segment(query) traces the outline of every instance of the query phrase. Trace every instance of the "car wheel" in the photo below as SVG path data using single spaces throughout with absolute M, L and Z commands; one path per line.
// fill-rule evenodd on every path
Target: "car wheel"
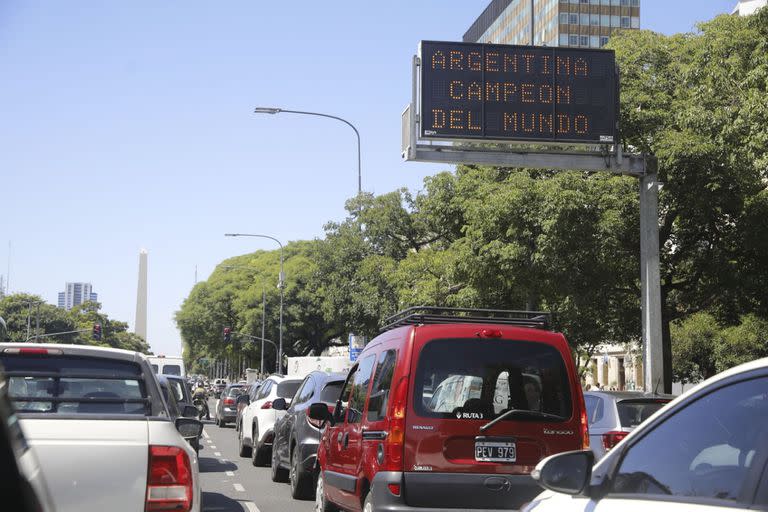
M 267 450 L 259 441 L 260 436 L 257 427 L 254 427 L 252 441 L 252 464 L 255 466 L 266 466 L 269 462 Z
M 273 482 L 283 482 L 287 481 L 287 471 L 284 469 L 279 467 L 279 463 L 277 459 L 277 451 L 273 445 L 272 451 L 271 462 L 271 477 Z
M 223 419 L 219 419 L 218 424 L 219 427 L 221 428 L 225 427 L 226 423 Z
M 340 509 L 327 500 L 325 493 L 324 486 L 323 472 L 320 470 L 316 483 L 314 512 L 338 512 Z
M 241 428 L 238 433 L 239 445 L 239 456 L 244 457 L 251 457 L 251 448 L 244 444 L 243 433 Z
M 291 494 L 294 499 L 311 499 L 312 495 L 312 475 L 304 469 L 300 459 L 299 450 L 298 446 L 294 446 L 291 455 L 291 463 L 289 475 Z

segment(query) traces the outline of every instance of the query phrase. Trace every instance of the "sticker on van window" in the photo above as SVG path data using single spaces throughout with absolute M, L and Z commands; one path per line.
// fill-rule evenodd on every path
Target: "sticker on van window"
M 484 414 L 479 412 L 472 412 L 456 411 L 455 415 L 457 419 L 484 419 Z

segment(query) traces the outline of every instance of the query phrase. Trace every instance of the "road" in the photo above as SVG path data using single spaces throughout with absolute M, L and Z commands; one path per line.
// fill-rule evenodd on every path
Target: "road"
M 199 459 L 203 499 L 203 512 L 308 512 L 313 510 L 314 501 L 298 501 L 291 498 L 289 486 L 283 483 L 274 483 L 271 479 L 271 471 L 269 467 L 254 467 L 250 459 L 239 457 L 237 451 L 237 438 L 234 425 L 230 424 L 223 428 L 218 427 L 211 421 L 205 421 L 205 426 L 202 445 L 199 455 Z M 210 400 L 209 405 L 213 411 L 214 400 Z

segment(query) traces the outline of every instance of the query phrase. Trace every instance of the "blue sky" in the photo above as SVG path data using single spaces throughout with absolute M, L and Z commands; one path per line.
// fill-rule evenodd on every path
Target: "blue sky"
M 284 241 L 322 237 L 324 223 L 344 217 L 343 202 L 357 192 L 356 144 L 353 132 L 342 123 L 303 115 L 254 116 L 252 106 L 264 105 L 329 113 L 351 120 L 362 134 L 363 190 L 380 194 L 403 186 L 419 190 L 423 178 L 445 167 L 400 162 L 400 114 L 410 98 L 411 58 L 420 39 L 458 40 L 489 0 L 413 0 L 310 2 L 155 0 L 88 2 L 81 0 L 1 0 L 0 7 L 0 192 L 0 274 L 5 274 L 10 240 L 10 290 L 38 294 L 54 304 L 66 281 L 91 281 L 107 313 L 133 325 L 139 248 L 149 251 L 149 340 L 156 353 L 175 354 L 181 349 L 172 316 L 194 284 L 195 267 L 203 280 L 224 257 L 276 246 L 267 240 L 223 238 L 224 232 L 268 233 Z M 731 10 L 736 0 L 642 0 L 642 27 L 669 34 L 691 30 L 695 23 Z

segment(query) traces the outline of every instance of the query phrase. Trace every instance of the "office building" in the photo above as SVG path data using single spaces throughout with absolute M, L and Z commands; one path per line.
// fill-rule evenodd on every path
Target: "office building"
M 463 36 L 464 42 L 531 45 L 546 46 L 597 48 L 605 46 L 613 33 L 620 30 L 640 28 L 640 0 L 493 0 Z
M 768 0 L 740 0 L 737 4 L 732 13 L 733 14 L 737 14 L 741 16 L 746 16 L 754 14 L 758 10 L 768 5 Z
M 65 286 L 65 291 L 58 294 L 58 307 L 64 309 L 68 310 L 87 301 L 92 301 L 96 302 L 98 299 L 98 295 L 92 291 L 92 283 L 74 282 L 68 282 Z

